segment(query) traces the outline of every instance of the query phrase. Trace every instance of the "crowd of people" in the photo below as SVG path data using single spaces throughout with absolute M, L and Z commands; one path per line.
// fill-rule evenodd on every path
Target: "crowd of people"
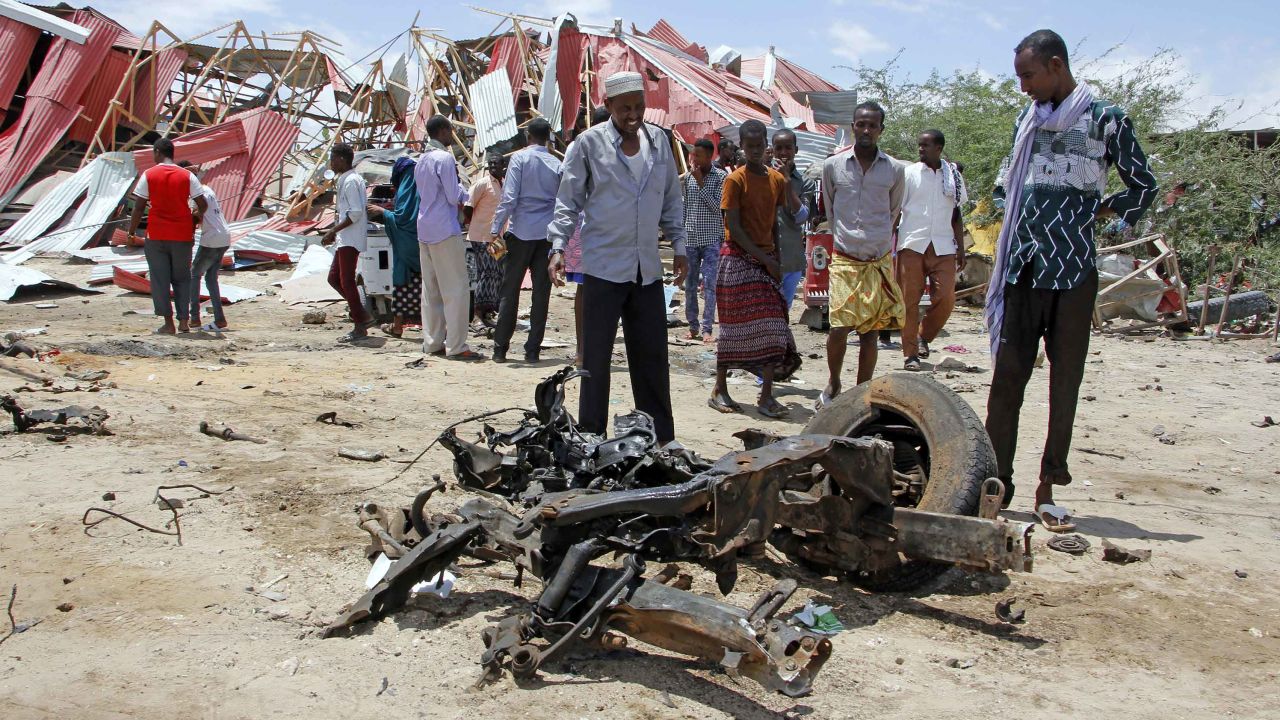
M 527 146 L 509 155 L 490 149 L 483 176 L 464 188 L 451 146 L 457 142 L 451 120 L 438 114 L 427 122 L 428 145 L 418 159 L 400 158 L 391 174 L 396 199 L 389 209 L 369 204 L 365 181 L 352 169 L 354 150 L 340 143 L 331 150 L 338 220 L 322 240 L 336 246 L 328 281 L 347 302 L 352 329 L 340 341 L 360 341 L 376 322 L 361 303 L 356 283 L 357 260 L 366 247 L 369 219 L 383 223 L 394 249 L 393 321 L 381 330 L 396 337 L 420 317 L 424 353 L 470 362 L 485 359 L 468 344 L 475 326 L 495 318 L 492 361 L 505 363 L 516 330 L 522 284 L 527 274 L 532 282 L 532 305 L 522 359 L 539 362 L 552 286 L 575 281 L 576 363 L 585 370 L 577 418 L 583 431 L 601 434 L 606 430 L 613 345 L 621 323 L 635 407 L 653 417 L 660 444 L 675 440 L 660 237 L 670 243 L 675 284 L 683 284 L 688 340 L 715 345 L 716 375 L 708 406 L 724 414 L 743 411 L 727 390 L 730 370 L 745 370 L 758 377 L 757 413 L 782 418 L 789 410 L 773 396 L 773 385 L 794 375 L 802 362 L 789 326 L 790 309 L 805 270 L 806 236 L 824 218 L 834 242 L 829 274 L 828 379 L 816 402 L 819 410 L 841 396 L 844 357 L 852 334 L 858 338 L 857 384 L 873 378 L 881 332 L 899 330 L 905 371 L 919 370 L 953 310 L 957 272 L 965 266 L 963 208 L 970 195 L 959 165 L 947 158 L 943 132 L 922 128 L 914 164 L 890 157 L 879 144 L 888 119 L 880 104 L 863 101 L 850 119 L 853 144 L 826 158 L 816 181 L 796 167 L 797 134 L 750 119 L 739 126 L 737 139 L 697 139 L 681 161 L 666 131 L 645 121 L 644 78 L 637 72 L 619 72 L 604 80 L 605 102 L 558 153 L 551 124 L 539 117 L 526 125 Z M 1051 364 L 1049 427 L 1035 499 L 1035 514 L 1053 531 L 1073 529 L 1069 511 L 1054 504 L 1052 487 L 1071 482 L 1066 462 L 1097 288 L 1093 235 L 1095 219 L 1116 217 L 1132 226 L 1155 198 L 1156 183 L 1124 111 L 1097 97 L 1071 74 L 1066 45 L 1056 33 L 1041 29 L 1015 48 L 1015 73 L 1032 102 L 1017 120 L 1012 151 L 1002 167 L 994 199 L 1004 210 L 986 311 L 994 367 L 987 424 L 1009 500 L 1013 495 L 1013 459 L 1020 407 L 1041 339 Z M 192 173 L 173 162 L 173 143 L 163 139 L 154 145 L 156 164 L 138 181 L 131 235 L 150 204 L 146 252 L 160 333 L 182 332 L 199 323 L 199 282 L 203 278 L 212 297 L 213 327 L 227 327 L 217 296 L 216 271 L 229 240 L 214 196 Z M 1126 190 L 1106 198 L 1107 170 L 1114 165 Z M 194 263 L 191 242 L 195 227 L 203 228 Z M 918 310 L 926 289 L 931 300 L 926 313 Z

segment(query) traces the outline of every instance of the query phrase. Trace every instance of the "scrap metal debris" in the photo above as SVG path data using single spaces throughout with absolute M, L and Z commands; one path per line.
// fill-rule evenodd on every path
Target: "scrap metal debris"
M 65 425 L 72 420 L 78 421 L 93 435 L 111 435 L 104 425 L 110 415 L 104 410 L 96 406 L 87 409 L 79 406 L 69 406 L 55 409 L 35 410 L 24 410 L 12 396 L 4 396 L 0 401 L 0 409 L 10 413 L 16 432 L 25 432 L 42 423 Z
M 750 608 L 741 608 L 680 589 L 685 584 L 670 564 L 654 579 L 645 579 L 646 563 L 694 562 L 713 573 L 721 593 L 728 594 L 736 585 L 738 556 L 754 554 L 768 542 L 790 560 L 841 578 L 860 571 L 891 571 L 908 558 L 969 565 L 989 571 L 1029 568 L 1029 524 L 934 513 L 894 506 L 893 445 L 880 439 L 806 435 L 778 439 L 763 433 L 748 434 L 747 449 L 710 462 L 674 442 L 659 448 L 652 418 L 641 411 L 615 417 L 613 438 L 582 433 L 564 408 L 565 384 L 585 373 L 567 367 L 537 386 L 534 406 L 512 430 L 483 426 L 477 443 L 462 439 L 452 425 L 437 440 L 454 455 L 454 473 L 461 487 L 479 494 L 448 514 L 428 512 L 427 504 L 442 482 L 423 490 L 409 507 L 395 512 L 369 501 L 357 507 L 358 523 L 371 536 L 370 554 L 397 558 L 371 574 L 371 588 L 324 630 L 325 637 L 348 633 L 355 624 L 378 619 L 403 607 L 415 586 L 443 574 L 461 556 L 515 564 L 517 587 L 525 572 L 543 580 L 542 590 L 528 607 L 483 630 L 482 683 L 507 671 L 525 679 L 578 643 L 619 644 L 609 629 L 665 649 L 720 664 L 732 677 L 746 677 L 792 697 L 806 694 L 833 649 L 829 638 L 809 627 L 775 617 L 797 589 L 796 580 L 786 578 L 761 595 Z M 827 631 L 837 628 L 819 612 L 814 624 Z
M 1091 545 L 1087 539 L 1080 535 L 1076 534 L 1070 535 L 1056 535 L 1048 541 L 1047 545 L 1050 549 L 1065 553 L 1076 555 L 1082 555 L 1087 552 Z
M 328 411 L 316 417 L 316 422 L 351 428 L 358 428 L 362 424 L 339 419 L 336 411 Z
M 206 421 L 201 421 L 199 425 L 199 431 L 203 434 L 207 435 L 227 441 L 246 441 L 258 444 L 266 444 L 267 440 L 239 433 L 227 426 L 217 427 L 213 426 Z
M 182 505 L 178 500 L 168 498 L 162 493 L 167 490 L 194 489 L 202 493 L 201 497 L 220 495 L 235 489 L 234 485 L 222 490 L 211 490 L 192 484 L 178 484 L 157 486 L 152 502 L 162 509 L 168 510 L 173 516 L 165 525 L 165 529 L 172 526 L 172 530 L 157 528 L 142 523 L 114 510 L 100 507 L 89 507 L 82 517 L 82 523 L 85 527 L 85 533 L 110 518 L 120 519 L 144 530 L 157 534 L 176 537 L 178 545 L 182 546 L 183 542 L 178 510 Z M 98 513 L 104 516 L 90 522 L 89 518 L 92 513 Z
M 1003 622 L 1011 624 L 1019 624 L 1025 622 L 1025 610 L 1021 609 L 1014 610 L 1013 606 L 1019 599 L 1015 596 L 1004 600 L 998 601 L 995 606 L 995 612 L 998 619 Z
M 1149 549 L 1129 550 L 1114 544 L 1104 538 L 1102 543 L 1103 551 L 1103 559 L 1107 561 L 1119 564 L 1126 564 L 1150 560 L 1152 552 Z

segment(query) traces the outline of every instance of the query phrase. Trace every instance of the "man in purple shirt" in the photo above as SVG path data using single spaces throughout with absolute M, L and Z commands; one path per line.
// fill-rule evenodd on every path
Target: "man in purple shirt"
M 415 166 L 414 178 L 419 198 L 417 229 L 423 283 L 421 301 L 425 353 L 463 360 L 482 360 L 483 356 L 468 348 L 469 286 L 463 234 L 459 218 L 461 205 L 467 200 L 468 194 L 459 181 L 455 157 L 448 148 L 456 141 L 451 122 L 442 115 L 434 115 L 427 123 L 428 147 Z
M 552 222 L 561 174 L 561 162 L 547 150 L 553 128 L 545 118 L 535 118 L 526 129 L 530 145 L 512 156 L 504 181 L 502 197 L 491 226 L 492 237 L 496 242 L 500 229 L 510 220 L 504 239 L 507 247 L 499 317 L 495 333 L 493 361 L 506 362 L 506 354 L 516 323 L 521 285 L 526 269 L 532 274 L 532 303 L 529 334 L 525 345 L 524 362 L 537 363 L 545 329 L 551 286 L 547 265 L 550 243 L 547 239 L 548 227 Z

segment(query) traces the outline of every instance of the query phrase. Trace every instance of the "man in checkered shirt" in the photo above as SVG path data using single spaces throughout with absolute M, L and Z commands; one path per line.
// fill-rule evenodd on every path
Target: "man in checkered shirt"
M 701 327 L 701 338 L 706 343 L 712 343 L 716 303 L 716 280 L 720 250 L 724 235 L 723 215 L 720 209 L 725 172 L 712 164 L 715 147 L 709 139 L 703 138 L 696 141 L 690 157 L 691 170 L 682 179 L 684 196 L 686 240 L 685 250 L 689 266 L 685 281 L 686 318 L 689 324 L 688 339 L 698 339 Z M 700 326 L 699 315 L 699 283 L 702 287 L 703 312 Z

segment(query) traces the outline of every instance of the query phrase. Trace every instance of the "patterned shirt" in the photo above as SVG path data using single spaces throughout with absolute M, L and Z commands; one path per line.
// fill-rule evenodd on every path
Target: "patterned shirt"
M 1095 268 L 1094 216 L 1101 207 L 1111 208 L 1127 224 L 1134 226 L 1157 196 L 1157 181 L 1136 138 L 1132 123 L 1122 108 L 1097 99 L 1072 128 L 1059 132 L 1037 129 L 1022 197 L 1021 207 L 1010 251 L 1006 282 L 1016 284 L 1025 267 L 1030 265 L 1035 289 L 1067 290 L 1079 286 Z M 1108 167 L 1114 165 L 1126 189 L 1104 199 Z M 1007 177 L 1011 156 L 1002 165 L 994 196 L 1004 198 L 1003 179 Z
M 684 224 L 686 235 L 686 247 L 703 247 L 718 244 L 724 237 L 724 223 L 721 208 L 724 181 L 728 174 L 713 165 L 703 184 L 699 185 L 692 172 L 687 173 L 683 178 L 684 206 Z

